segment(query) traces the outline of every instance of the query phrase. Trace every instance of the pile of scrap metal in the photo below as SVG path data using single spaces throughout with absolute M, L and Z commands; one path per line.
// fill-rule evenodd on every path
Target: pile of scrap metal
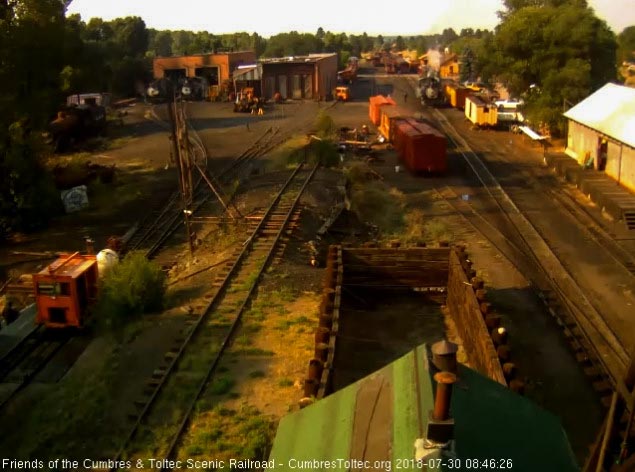
M 344 70 L 338 72 L 338 82 L 352 84 L 356 80 L 357 76 L 358 65 L 359 61 L 357 57 L 350 57 L 348 61 L 347 66 Z
M 340 127 L 339 134 L 338 146 L 341 151 L 345 151 L 349 149 L 352 149 L 356 151 L 365 152 L 370 151 L 371 145 L 369 131 L 367 126 L 363 125 L 360 131 L 356 128 L 352 129 L 347 127 Z
M 262 115 L 264 111 L 265 100 L 261 98 L 255 97 L 253 87 L 243 88 L 243 90 L 237 94 L 234 106 L 234 112 L 247 113 Z
M 98 105 L 93 101 L 87 101 L 78 105 L 74 104 L 66 107 L 58 112 L 57 116 L 49 125 L 46 136 L 48 143 L 52 145 L 55 152 L 63 152 L 69 149 L 74 143 L 99 134 L 105 129 L 106 123 L 106 107 Z

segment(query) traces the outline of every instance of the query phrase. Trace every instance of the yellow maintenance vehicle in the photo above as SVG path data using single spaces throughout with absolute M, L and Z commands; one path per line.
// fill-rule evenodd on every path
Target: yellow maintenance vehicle
M 350 92 L 350 88 L 347 86 L 339 86 L 335 88 L 334 92 L 334 96 L 337 101 L 349 101 L 351 98 Z

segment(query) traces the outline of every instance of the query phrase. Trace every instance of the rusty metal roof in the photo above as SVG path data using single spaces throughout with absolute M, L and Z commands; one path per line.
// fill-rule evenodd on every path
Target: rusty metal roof
M 38 275 L 47 276 L 51 275 L 75 278 L 79 277 L 83 274 L 92 266 L 96 264 L 96 256 L 92 255 L 84 255 L 77 253 L 72 254 L 63 254 L 55 261 L 50 264 L 39 272 Z
M 635 89 L 629 87 L 608 83 L 585 99 L 564 113 L 565 117 L 602 133 L 609 137 L 635 148 Z
M 429 412 L 433 407 L 433 372 L 429 365 L 426 345 L 422 345 L 401 358 L 367 377 L 297 412 L 289 414 L 281 420 L 270 456 L 278 470 L 288 470 L 311 466 L 311 470 L 348 470 L 367 467 L 353 467 L 347 460 L 370 461 L 370 468 L 377 461 L 390 461 L 392 468 L 378 467 L 381 471 L 394 469 L 415 470 L 415 440 L 425 437 Z M 564 472 L 579 470 L 577 466 L 566 436 L 557 418 L 499 384 L 461 365 L 458 372 L 459 378 L 453 389 L 450 412 L 455 421 L 453 454 L 465 464 L 467 459 L 509 459 L 514 471 L 534 472 L 545 469 L 545 461 L 548 457 L 549 469 Z M 441 457 L 438 449 L 426 459 Z M 446 465 L 434 470 L 449 470 Z

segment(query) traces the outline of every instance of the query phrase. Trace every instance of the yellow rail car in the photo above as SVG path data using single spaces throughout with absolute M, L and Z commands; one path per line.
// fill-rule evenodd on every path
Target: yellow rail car
M 465 116 L 477 127 L 493 127 L 497 125 L 498 118 L 497 115 L 497 107 L 493 104 L 488 103 L 476 96 L 468 96 L 465 100 Z
M 412 112 L 396 106 L 385 107 L 381 107 L 380 116 L 380 122 L 379 131 L 381 135 L 385 137 L 388 142 L 393 142 L 395 130 L 395 124 L 398 120 L 412 117 Z
M 448 102 L 452 107 L 460 109 L 464 109 L 465 105 L 465 101 L 468 96 L 474 92 L 467 88 L 453 84 L 446 84 L 445 89 L 445 94 Z

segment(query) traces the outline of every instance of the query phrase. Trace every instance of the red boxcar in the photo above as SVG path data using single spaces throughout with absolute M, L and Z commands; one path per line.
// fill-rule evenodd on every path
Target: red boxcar
M 447 171 L 446 137 L 441 132 L 426 124 L 417 122 L 412 119 L 404 119 L 397 122 L 395 128 L 395 133 L 394 146 L 406 168 L 414 173 L 443 173 Z
M 378 95 L 376 96 L 370 97 L 369 114 L 370 119 L 372 123 L 377 127 L 380 123 L 380 117 L 381 119 L 380 108 L 383 106 L 397 105 L 392 98 L 386 97 L 382 95 Z

